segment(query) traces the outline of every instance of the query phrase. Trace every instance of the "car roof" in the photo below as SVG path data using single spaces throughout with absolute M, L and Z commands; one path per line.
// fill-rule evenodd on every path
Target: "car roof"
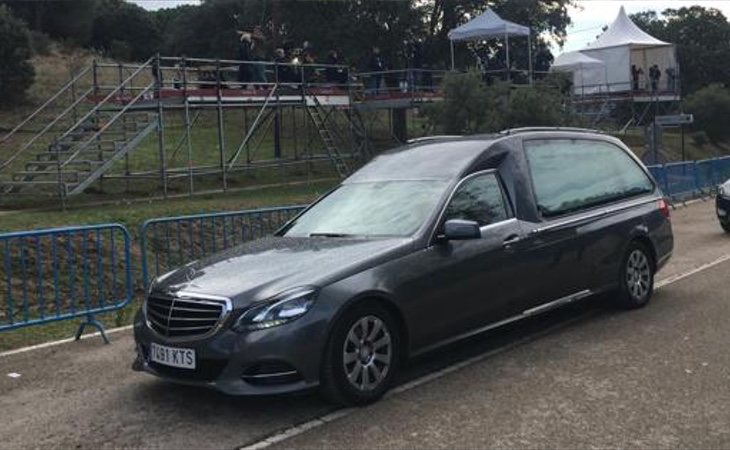
M 525 127 L 506 130 L 493 134 L 486 134 L 463 136 L 436 136 L 414 139 L 407 145 L 381 153 L 368 163 L 345 180 L 343 184 L 363 182 L 405 180 L 452 180 L 461 177 L 485 151 L 489 149 L 495 142 L 519 136 L 523 138 L 587 138 L 618 141 L 616 139 L 592 129 L 561 127 Z
M 449 180 L 459 177 L 494 141 L 498 137 L 493 136 L 489 138 L 471 136 L 467 138 L 457 138 L 449 137 L 420 140 L 412 144 L 390 150 L 380 154 L 359 170 L 346 179 L 344 183 L 403 180 Z

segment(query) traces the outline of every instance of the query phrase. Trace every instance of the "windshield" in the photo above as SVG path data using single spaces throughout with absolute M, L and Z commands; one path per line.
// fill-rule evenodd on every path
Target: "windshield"
M 284 236 L 329 236 L 334 237 L 352 235 L 385 236 L 410 236 L 420 227 L 436 206 L 448 183 L 441 181 L 385 181 L 347 184 L 341 186 L 302 215 L 284 232 Z

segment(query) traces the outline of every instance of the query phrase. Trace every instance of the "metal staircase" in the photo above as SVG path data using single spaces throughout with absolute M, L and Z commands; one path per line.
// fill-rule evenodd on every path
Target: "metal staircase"
M 6 159 L 0 163 L 0 195 L 7 195 L 43 187 L 55 188 L 62 197 L 79 194 L 104 175 L 116 161 L 135 150 L 149 133 L 157 130 L 159 121 L 156 112 L 146 112 L 136 108 L 142 99 L 151 97 L 155 85 L 146 78 L 143 87 L 133 87 L 133 81 L 139 86 L 141 74 L 149 75 L 150 60 L 140 66 L 127 77 L 109 85 L 101 84 L 96 75 L 96 67 L 84 69 L 58 92 L 0 140 L 0 147 Z
M 326 119 L 326 114 L 321 104 L 316 96 L 312 96 L 313 101 L 312 104 L 307 106 L 307 111 L 315 127 L 325 146 L 328 156 L 332 162 L 338 174 L 342 178 L 347 177 L 350 173 L 350 168 L 347 162 L 340 152 L 332 134 L 327 126 Z

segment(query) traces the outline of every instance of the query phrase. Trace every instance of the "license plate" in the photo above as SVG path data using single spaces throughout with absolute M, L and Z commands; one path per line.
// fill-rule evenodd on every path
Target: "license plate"
M 172 367 L 188 369 L 196 369 L 196 357 L 195 350 L 191 349 L 171 347 L 160 345 L 155 343 L 151 343 L 150 350 L 150 360 L 156 363 Z
M 722 217 L 726 217 L 728 212 L 721 208 L 718 208 L 717 211 L 718 216 Z

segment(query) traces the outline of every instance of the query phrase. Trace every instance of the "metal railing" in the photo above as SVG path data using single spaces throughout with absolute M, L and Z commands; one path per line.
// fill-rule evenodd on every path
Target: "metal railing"
M 14 127 L 0 139 L 0 151 L 6 154 L 11 151 L 2 148 L 7 147 L 14 149 L 9 154 L 0 164 L 0 171 L 4 170 L 20 156 L 28 151 L 31 147 L 60 121 L 70 116 L 72 112 L 75 116 L 78 107 L 92 91 L 89 80 L 86 80 L 93 70 L 91 66 L 82 70 L 45 102 L 30 113 L 27 117 Z M 24 133 L 31 133 L 31 139 L 24 141 L 17 135 Z M 32 131 L 37 127 L 42 127 L 41 131 Z M 60 113 L 56 111 L 62 109 Z
M 730 178 L 730 156 L 704 160 L 681 162 L 677 162 L 648 166 L 649 170 L 657 181 L 665 194 L 673 201 L 681 201 L 712 194 L 717 186 Z
M 130 237 L 126 228 L 118 224 L 97 225 L 16 232 L 0 234 L 0 252 L 2 259 L 0 266 L 0 331 L 80 317 L 86 318 L 77 331 L 77 340 L 87 325 L 95 327 L 100 331 L 104 340 L 108 342 L 102 325 L 94 318 L 95 314 L 113 311 L 125 307 L 131 300 L 133 296 L 130 251 Z
M 121 309 L 130 303 L 133 295 L 133 285 L 140 281 L 147 288 L 151 279 L 184 264 L 274 233 L 307 207 L 302 205 L 294 205 L 261 209 L 156 218 L 145 221 L 140 230 L 141 280 L 133 280 L 130 255 L 131 239 L 126 227 L 116 224 L 109 224 L 17 232 L 0 234 L 0 332 L 28 326 L 81 317 L 87 318 L 77 331 L 77 338 L 87 325 L 98 328 L 106 341 L 102 325 L 94 319 L 94 315 Z M 730 178 L 730 156 L 704 160 L 647 166 L 667 197 L 674 202 L 713 194 L 717 186 Z
M 140 229 L 142 260 L 142 273 L 145 290 L 148 286 L 149 280 L 186 263 L 273 233 L 302 211 L 306 206 L 296 205 L 262 209 L 158 218 L 145 221 Z

